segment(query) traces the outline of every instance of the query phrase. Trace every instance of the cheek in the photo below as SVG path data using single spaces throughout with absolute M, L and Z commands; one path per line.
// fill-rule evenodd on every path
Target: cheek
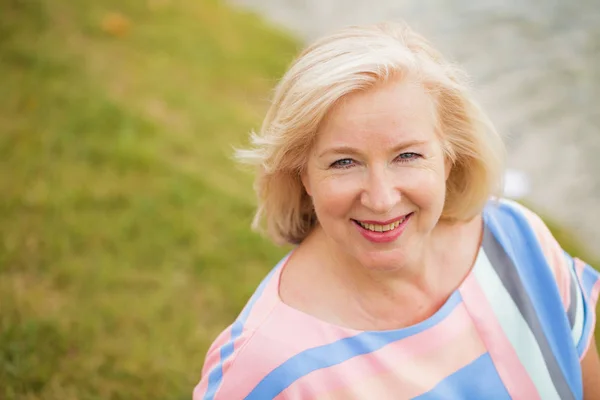
M 320 220 L 324 220 L 328 218 L 332 218 L 345 216 L 353 207 L 357 198 L 357 186 L 354 179 L 348 176 L 335 176 L 325 178 L 312 184 L 313 194 L 313 201 L 317 215 Z
M 404 174 L 403 178 L 399 186 L 404 196 L 413 203 L 423 208 L 438 208 L 444 203 L 446 190 L 445 181 L 445 177 L 437 171 L 424 169 L 422 170 L 413 170 L 408 173 Z

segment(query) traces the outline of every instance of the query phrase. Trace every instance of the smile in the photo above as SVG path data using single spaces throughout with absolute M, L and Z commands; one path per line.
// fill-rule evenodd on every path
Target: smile
M 386 221 L 366 221 L 352 220 L 363 237 L 368 240 L 375 243 L 383 243 L 395 241 L 403 232 L 409 220 L 413 213 L 408 214 L 398 218 Z
M 385 232 L 390 231 L 397 228 L 407 217 L 405 216 L 395 222 L 383 225 L 380 224 L 366 223 L 359 221 L 355 221 L 362 227 L 370 231 L 377 232 Z

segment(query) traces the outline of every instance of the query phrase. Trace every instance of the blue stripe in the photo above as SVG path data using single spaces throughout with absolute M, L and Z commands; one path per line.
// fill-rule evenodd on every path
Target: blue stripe
M 450 297 L 440 310 L 430 318 L 414 326 L 402 329 L 386 331 L 375 331 L 363 332 L 351 337 L 345 338 L 329 344 L 308 349 L 292 357 L 266 375 L 245 399 L 250 400 L 265 400 L 274 398 L 297 380 L 313 371 L 333 366 L 344 362 L 354 357 L 370 353 L 380 349 L 386 345 L 419 333 L 437 324 L 447 317 L 463 300 L 457 290 Z
M 487 399 L 502 400 L 510 400 L 511 398 L 497 371 L 488 352 L 443 380 L 431 390 L 424 394 L 414 398 L 414 400 L 429 400 L 450 399 L 473 400 Z
M 220 361 L 209 373 L 207 390 L 203 400 L 213 400 L 223 380 L 223 364 L 233 353 L 235 340 L 241 336 L 247 319 L 254 305 L 277 270 L 282 267 L 289 256 L 289 254 L 281 260 L 262 281 L 253 295 L 231 327 L 231 335 L 229 341 L 222 346 L 220 350 Z
M 595 312 L 594 304 L 590 304 L 591 293 L 594 285 L 600 277 L 597 271 L 588 265 L 585 265 L 581 278 L 580 278 L 584 296 L 583 302 L 584 322 L 583 332 L 580 340 L 577 344 L 577 350 L 579 357 L 581 357 L 590 339 L 590 336 L 593 332 L 595 328 L 594 323 L 594 318 L 590 314 Z
M 545 399 L 558 398 L 565 400 L 574 399 L 571 390 L 567 383 L 558 363 L 555 355 L 550 347 L 535 309 L 513 261 L 487 227 L 483 236 L 483 248 L 500 283 L 504 290 L 499 290 L 495 297 L 490 299 L 492 306 L 500 307 L 496 313 L 498 319 L 522 362 L 535 384 L 541 397 Z M 517 329 L 517 325 L 503 323 L 508 315 L 513 303 L 516 307 L 516 314 L 520 314 L 525 325 Z M 494 298 L 504 291 L 509 295 L 509 299 Z M 491 278 L 491 273 L 486 279 L 481 280 L 483 289 L 483 283 Z M 533 334 L 530 337 L 527 333 Z M 541 365 L 537 364 L 541 361 Z
M 538 242 L 536 235 L 525 216 L 515 207 L 502 202 L 497 206 L 487 206 L 486 215 L 489 222 L 487 226 L 514 262 L 522 282 L 532 301 L 533 307 L 542 325 L 542 329 L 566 379 L 573 395 L 578 399 L 582 398 L 581 371 L 575 347 L 564 345 L 572 342 L 569 322 L 566 312 L 561 312 L 564 308 L 553 273 Z

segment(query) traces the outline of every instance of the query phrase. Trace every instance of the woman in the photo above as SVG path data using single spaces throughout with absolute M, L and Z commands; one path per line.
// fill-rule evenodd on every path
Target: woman
M 541 220 L 526 208 L 505 200 L 491 200 L 498 190 L 502 171 L 502 142 L 468 93 L 462 75 L 421 37 L 403 25 L 383 25 L 348 28 L 318 41 L 303 52 L 280 81 L 260 134 L 253 135 L 254 149 L 238 153 L 242 159 L 259 165 L 257 183 L 259 206 L 254 224 L 264 223 L 269 236 L 277 242 L 298 244 L 265 278 L 236 321 L 217 338 L 208 352 L 201 380 L 194 392 L 194 399 L 600 399 L 600 365 L 593 338 L 594 306 L 600 287 L 598 274 L 587 265 L 563 252 Z

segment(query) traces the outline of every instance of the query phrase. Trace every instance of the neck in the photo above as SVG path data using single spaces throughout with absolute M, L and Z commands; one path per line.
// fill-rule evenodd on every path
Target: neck
M 431 315 L 436 304 L 430 300 L 438 297 L 440 276 L 437 272 L 439 265 L 435 261 L 437 257 L 429 243 L 423 243 L 422 248 L 427 250 L 410 260 L 404 260 L 394 265 L 387 265 L 382 268 L 373 268 L 367 265 L 362 265 L 355 259 L 351 257 L 330 240 L 320 228 L 316 228 L 312 238 L 314 253 L 318 257 L 321 270 L 320 275 L 331 297 L 339 300 L 341 309 L 353 314 L 346 319 L 352 320 L 351 327 L 368 330 L 386 330 L 410 325 Z M 432 236 L 428 241 L 435 243 Z M 400 308 L 404 312 L 397 312 Z
M 308 239 L 312 250 L 319 260 L 319 264 L 338 278 L 351 284 L 354 289 L 364 289 L 368 292 L 370 288 L 377 292 L 391 293 L 395 290 L 381 290 L 387 288 L 413 286 L 425 288 L 430 285 L 432 279 L 435 275 L 436 268 L 445 257 L 448 252 L 447 240 L 449 228 L 440 224 L 432 233 L 418 244 L 419 249 L 412 248 L 408 257 L 404 257 L 385 265 L 364 265 L 358 260 L 351 256 L 329 237 L 325 233 L 318 225 Z
M 461 255 L 455 256 L 456 251 L 447 251 L 454 248 L 456 237 L 460 236 L 461 240 L 466 239 L 464 232 L 474 232 L 473 223 L 463 224 L 459 226 L 440 223 L 421 245 L 422 251 L 411 252 L 413 257 L 383 268 L 372 268 L 367 265 L 362 265 L 343 251 L 318 227 L 307 239 L 311 254 L 318 260 L 319 278 L 328 292 L 328 297 L 339 299 L 341 310 L 352 310 L 351 326 L 358 329 L 391 329 L 411 325 L 427 318 L 439 309 L 467 274 L 474 259 Z M 477 237 L 473 237 L 473 242 L 477 242 Z

